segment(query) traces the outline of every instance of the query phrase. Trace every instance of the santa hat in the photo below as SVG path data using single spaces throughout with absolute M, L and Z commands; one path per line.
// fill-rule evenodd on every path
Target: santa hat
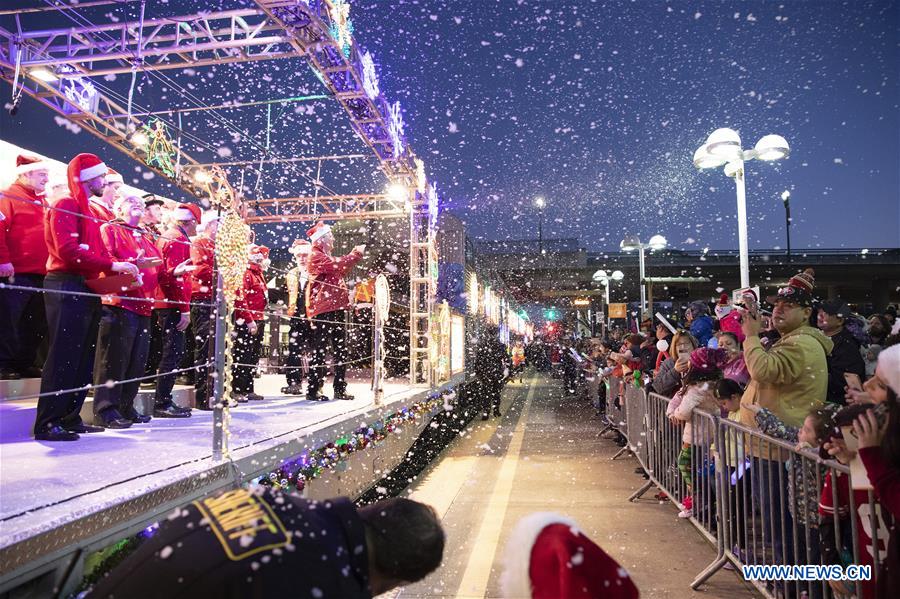
M 251 247 L 251 253 L 255 252 L 260 254 L 264 260 L 268 258 L 270 253 L 270 249 L 263 245 L 255 245 Z
M 42 159 L 37 157 L 24 155 L 18 155 L 16 161 L 15 175 L 18 176 L 30 172 L 38 170 L 45 170 L 49 172 L 50 164 Z
M 729 305 L 730 301 L 730 299 L 727 293 L 722 293 L 720 296 L 717 306 L 725 306 Z
M 198 223 L 200 223 L 202 219 L 202 213 L 200 208 L 197 204 L 179 203 L 172 214 L 174 219 L 178 221 L 188 221 L 193 220 Z
M 113 169 L 110 168 L 107 173 L 106 178 L 106 183 L 114 183 L 116 182 L 124 184 L 124 180 L 122 175 Z
M 884 374 L 888 386 L 900 397 L 900 344 L 895 344 L 881 351 L 878 355 L 877 363 L 879 368 L 879 372 Z
M 500 582 L 503 596 L 539 599 L 570 598 L 636 599 L 639 595 L 638 590 L 625 569 L 580 531 L 572 520 L 553 513 L 542 512 L 528 515 L 517 523 L 506 546 L 503 571 Z
M 320 220 L 312 227 L 308 229 L 306 233 L 311 243 L 314 244 L 320 239 L 331 232 L 331 227 Z
M 721 293 L 719 300 L 715 307 L 715 312 L 717 317 L 721 319 L 731 312 L 732 308 L 730 304 L 729 297 L 727 293 Z
M 105 175 L 108 169 L 101 159 L 95 155 L 87 153 L 82 153 L 75 156 L 69 163 L 67 169 L 67 180 L 70 192 L 75 199 L 81 204 L 86 206 L 89 199 L 84 193 L 82 189 L 81 183 Z
M 311 245 L 308 241 L 300 239 L 296 239 L 288 250 L 291 255 L 296 256 L 300 254 L 306 254 L 310 253 L 311 249 Z

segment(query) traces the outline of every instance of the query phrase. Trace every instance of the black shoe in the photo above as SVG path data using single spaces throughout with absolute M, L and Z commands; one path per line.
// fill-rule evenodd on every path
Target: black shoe
M 248 396 L 243 394 L 233 395 L 233 399 L 239 403 L 247 403 L 249 400 Z
M 330 401 L 329 397 L 325 395 L 311 394 L 307 394 L 307 399 L 311 401 L 315 401 L 324 402 Z
M 82 422 L 82 423 L 77 424 L 69 426 L 67 425 L 63 425 L 62 428 L 71 433 L 83 434 L 90 433 L 97 433 L 102 432 L 105 430 L 103 427 L 99 426 L 88 425 Z
M 281 388 L 281 393 L 285 395 L 303 395 L 302 385 L 289 385 Z
M 153 417 L 164 418 L 186 418 L 190 417 L 190 411 L 185 412 L 183 409 L 179 408 L 173 404 L 162 406 L 156 406 L 153 411 Z
M 131 420 L 127 419 L 114 409 L 111 409 L 95 416 L 95 421 L 97 425 L 103 428 L 114 429 L 125 429 L 130 428 L 133 424 Z
M 343 393 L 336 393 L 334 397 L 335 400 L 354 400 L 355 398 L 354 396 L 350 395 L 345 392 L 341 392 Z
M 5 369 L 0 369 L 0 380 L 18 380 L 22 378 L 20 374 L 16 371 L 12 369 L 8 369 L 4 368 Z
M 21 370 L 19 372 L 21 378 L 41 378 L 42 374 L 42 370 L 39 368 L 31 366 Z
M 501 415 L 501 413 L 499 409 L 494 409 L 493 412 L 493 416 L 498 417 L 502 416 Z
M 136 410 L 133 409 L 122 412 L 122 417 L 130 421 L 134 424 L 141 424 L 150 422 L 152 420 L 151 416 L 139 414 Z
M 484 421 L 485 421 L 489 419 L 489 415 L 487 412 L 483 412 L 481 420 Z
M 78 434 L 67 430 L 58 425 L 52 425 L 47 427 L 41 432 L 35 433 L 34 438 L 39 441 L 49 441 L 53 442 L 60 441 L 74 441 L 80 438 Z
M 254 392 L 255 393 L 251 393 L 247 396 L 249 400 L 254 401 L 258 401 L 263 400 L 266 398 L 265 397 Z

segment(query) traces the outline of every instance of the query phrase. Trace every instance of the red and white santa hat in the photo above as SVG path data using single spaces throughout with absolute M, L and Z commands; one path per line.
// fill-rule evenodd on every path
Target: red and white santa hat
M 124 184 L 124 180 L 122 175 L 113 169 L 110 168 L 107 173 L 106 178 L 106 183 L 114 183 L 116 182 Z
M 178 221 L 188 221 L 193 220 L 199 224 L 202 219 L 202 211 L 199 205 L 187 203 L 179 203 L 172 214 L 173 218 Z
M 314 244 L 332 231 L 331 227 L 322 221 L 318 221 L 314 226 L 307 230 L 307 235 L 311 243 Z
M 87 153 L 82 153 L 75 156 L 69 163 L 67 169 L 67 179 L 70 192 L 75 199 L 81 204 L 86 205 L 89 199 L 84 193 L 82 189 L 81 183 L 87 181 L 103 176 L 107 173 L 108 169 L 101 159 L 95 155 Z
M 30 172 L 40 170 L 49 171 L 50 167 L 49 163 L 38 157 L 25 155 L 18 155 L 16 161 L 15 175 L 18 176 Z
M 611 599 L 635 599 L 639 597 L 639 591 L 625 569 L 580 531 L 574 521 L 561 515 L 547 512 L 539 512 L 527 516 L 518 522 L 507 543 L 500 583 L 504 597 L 543 599 L 559 598 L 578 599 L 598 598 Z

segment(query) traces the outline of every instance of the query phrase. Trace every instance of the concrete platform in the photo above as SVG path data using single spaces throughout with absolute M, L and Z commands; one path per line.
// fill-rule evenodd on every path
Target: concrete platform
M 629 503 L 627 498 L 645 480 L 633 472 L 638 463 L 633 459 L 610 460 L 619 449 L 612 441 L 595 438 L 601 424 L 588 403 L 562 397 L 561 382 L 537 375 L 521 384 L 509 383 L 504 393 L 501 418 L 473 422 L 467 434 L 453 445 L 409 488 L 410 496 L 435 506 L 449 535 L 441 569 L 421 582 L 401 589 L 395 596 L 401 599 L 449 597 L 466 598 L 499 597 L 504 547 L 511 529 L 522 516 L 538 511 L 553 511 L 573 518 L 584 532 L 629 570 L 644 599 L 672 599 L 688 597 L 759 597 L 755 590 L 729 571 L 718 572 L 698 593 L 689 588 L 695 576 L 715 558 L 715 551 L 689 522 L 677 518 L 677 510 L 670 504 L 652 500 Z

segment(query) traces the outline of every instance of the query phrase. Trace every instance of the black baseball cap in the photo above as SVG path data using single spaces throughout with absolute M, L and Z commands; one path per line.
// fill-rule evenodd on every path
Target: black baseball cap
M 145 208 L 149 208 L 151 206 L 156 205 L 163 206 L 164 204 L 163 200 L 159 199 L 153 193 L 149 193 L 142 196 L 142 198 L 144 201 Z
M 827 314 L 845 319 L 849 317 L 851 313 L 849 305 L 841 299 L 834 299 L 832 300 L 828 300 L 821 303 L 820 308 L 823 311 Z

